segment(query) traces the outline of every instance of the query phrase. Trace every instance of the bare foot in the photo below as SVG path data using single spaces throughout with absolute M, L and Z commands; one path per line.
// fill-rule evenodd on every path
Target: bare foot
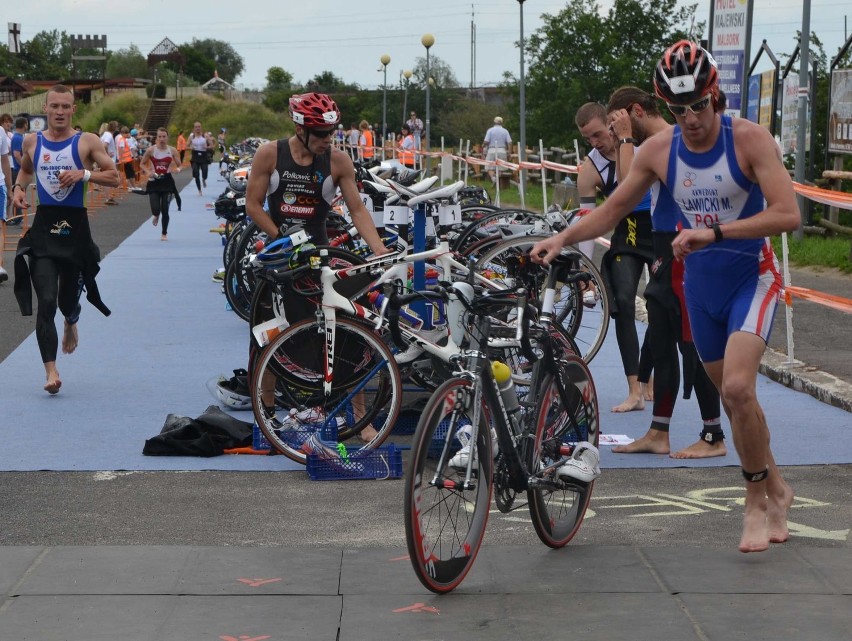
M 645 406 L 643 398 L 641 396 L 637 397 L 631 395 L 620 404 L 612 408 L 611 411 L 615 413 L 622 413 L 626 412 L 644 410 Z
M 166 234 L 162 234 L 164 235 L 161 235 L 161 241 L 167 241 L 168 239 Z
M 670 449 L 668 433 L 658 430 L 650 430 L 645 435 L 629 444 L 616 446 L 611 449 L 615 453 L 640 453 L 669 454 Z
M 643 395 L 644 400 L 647 401 L 653 402 L 654 398 L 653 389 L 653 378 L 651 378 L 648 383 L 640 383 Z
M 767 503 L 765 497 L 756 504 L 751 503 L 747 499 L 743 523 L 743 532 L 738 548 L 742 553 L 759 552 L 767 550 L 769 546 L 769 539 L 767 523 Z
M 66 354 L 70 354 L 74 352 L 78 344 L 78 338 L 77 323 L 71 324 L 65 321 L 62 345 L 62 351 Z
M 683 449 L 673 453 L 670 456 L 675 459 L 692 459 L 707 458 L 725 456 L 727 451 L 724 441 L 719 441 L 713 444 L 707 442 L 700 439 L 699 441 Z
M 44 390 L 48 392 L 49 394 L 54 395 L 58 393 L 61 387 L 62 383 L 59 377 L 58 372 L 53 372 L 52 374 L 48 374 L 47 378 L 47 382 L 44 387 Z
M 158 224 L 159 220 L 159 216 L 153 216 L 152 219 L 152 225 L 156 227 Z
M 377 430 L 371 425 L 367 425 L 366 427 L 362 429 L 359 433 L 359 437 L 363 442 L 368 443 L 374 439 L 378 434 Z
M 789 537 L 789 533 L 787 523 L 787 517 L 788 511 L 792 504 L 794 499 L 794 493 L 791 487 L 783 482 L 783 490 L 779 496 L 775 497 L 771 496 L 768 498 L 767 515 L 767 524 L 769 541 L 773 543 L 782 543 L 787 541 Z

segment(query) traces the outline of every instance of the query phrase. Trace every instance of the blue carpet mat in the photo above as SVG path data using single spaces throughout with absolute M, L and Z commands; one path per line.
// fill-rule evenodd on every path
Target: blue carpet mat
M 303 469 L 282 456 L 227 455 L 208 459 L 188 457 L 143 457 L 143 442 L 159 432 L 168 414 L 196 417 L 215 402 L 208 390 L 208 381 L 246 364 L 247 325 L 227 308 L 220 286 L 210 281 L 213 271 L 222 264 L 220 238 L 208 231 L 217 221 L 191 183 L 183 192 L 184 212 L 173 212 L 168 242 L 160 242 L 160 230 L 146 222 L 104 260 L 98 281 L 105 301 L 114 312 L 108 319 L 84 302 L 79 347 L 72 356 L 59 355 L 58 364 L 64 386 L 56 397 L 43 392 L 43 371 L 34 334 L 29 337 L 0 366 L 4 407 L 0 424 L 0 471 L 63 470 L 205 470 L 272 471 Z M 761 377 L 757 387 L 771 427 L 776 458 L 780 465 L 852 463 L 852 443 L 848 431 L 851 415 Z M 650 424 L 651 405 L 641 412 L 614 414 L 608 410 L 623 400 L 626 388 L 613 330 L 592 365 L 600 401 L 602 432 L 639 438 Z M 657 455 L 617 455 L 602 447 L 602 466 L 612 468 L 707 466 L 738 465 L 738 460 L 729 442 L 729 455 L 720 458 L 684 462 Z M 670 431 L 673 450 L 694 442 L 702 426 L 696 401 L 679 399 Z M 251 421 L 250 411 L 233 414 L 242 420 Z

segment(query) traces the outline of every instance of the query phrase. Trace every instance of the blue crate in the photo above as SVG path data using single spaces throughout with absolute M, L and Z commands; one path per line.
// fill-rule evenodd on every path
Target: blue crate
M 344 480 L 401 478 L 403 473 L 401 449 L 392 444 L 369 450 L 361 450 L 347 447 L 348 461 L 340 457 L 326 457 L 313 453 L 308 454 L 307 459 L 306 470 L 311 480 Z
M 270 450 L 271 446 L 255 421 L 252 430 L 252 448 L 259 451 Z

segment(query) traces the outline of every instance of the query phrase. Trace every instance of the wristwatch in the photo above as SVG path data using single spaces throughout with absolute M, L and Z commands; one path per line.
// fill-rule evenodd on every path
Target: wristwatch
M 629 144 L 633 145 L 637 144 L 635 139 L 631 137 L 627 137 L 619 140 L 619 144 Z
M 711 229 L 713 230 L 714 234 L 714 242 L 721 242 L 724 238 L 722 231 L 718 222 L 716 222 L 711 225 Z

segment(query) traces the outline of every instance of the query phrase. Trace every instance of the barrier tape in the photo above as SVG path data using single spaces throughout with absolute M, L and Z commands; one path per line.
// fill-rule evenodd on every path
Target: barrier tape
M 852 314 L 852 299 L 850 299 L 805 288 L 789 285 L 785 290 L 785 301 L 787 305 L 791 305 L 792 301 L 791 296 L 795 296 L 803 299 L 829 307 L 842 312 Z

